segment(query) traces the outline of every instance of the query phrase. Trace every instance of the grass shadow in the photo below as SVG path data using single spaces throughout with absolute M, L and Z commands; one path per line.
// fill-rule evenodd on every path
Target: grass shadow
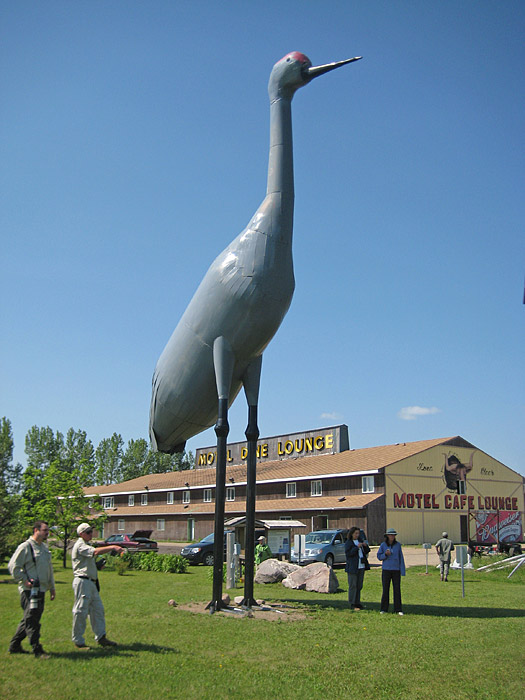
M 482 619 L 487 618 L 516 618 L 525 617 L 525 609 L 501 608 L 485 608 L 469 606 L 442 606 L 422 604 L 409 604 L 403 603 L 403 611 L 408 615 L 415 615 L 445 617 L 457 617 Z M 336 601 L 312 599 L 301 600 L 293 599 L 281 599 L 283 603 L 290 603 L 295 606 L 308 608 L 312 610 L 332 609 L 350 612 L 348 601 Z M 364 611 L 374 611 L 379 612 L 381 604 L 372 602 L 364 602 Z M 392 604 L 389 609 L 392 611 Z
M 74 650 L 63 652 L 52 652 L 52 658 L 61 658 L 76 661 L 87 659 L 98 659 L 106 657 L 129 657 L 139 653 L 147 652 L 157 654 L 179 654 L 180 650 L 171 647 L 154 644 L 149 644 L 138 642 L 131 644 L 120 644 L 116 647 L 102 648 L 94 645 L 89 651 Z

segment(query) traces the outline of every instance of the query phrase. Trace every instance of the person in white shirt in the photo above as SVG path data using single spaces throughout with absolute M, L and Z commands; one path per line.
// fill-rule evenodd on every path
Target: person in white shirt
M 84 636 L 88 614 L 96 642 L 103 647 L 113 647 L 117 644 L 106 637 L 105 615 L 104 608 L 99 592 L 98 572 L 95 561 L 96 555 L 112 552 L 121 553 L 125 550 L 117 545 L 107 545 L 100 547 L 94 547 L 90 545 L 93 535 L 93 527 L 87 523 L 82 523 L 77 528 L 78 539 L 73 547 L 72 554 L 73 578 L 73 587 L 75 598 L 73 609 L 73 621 L 72 638 L 73 642 L 78 649 L 85 651 L 91 648 L 85 644 Z

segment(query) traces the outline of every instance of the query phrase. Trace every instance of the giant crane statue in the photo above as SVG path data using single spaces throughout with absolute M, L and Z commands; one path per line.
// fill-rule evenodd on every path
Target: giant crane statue
M 213 597 L 210 606 L 212 612 L 222 607 L 222 575 L 226 457 L 226 440 L 229 430 L 228 409 L 243 386 L 248 405 L 247 443 L 246 556 L 244 603 L 248 607 L 253 604 L 253 566 L 254 544 L 256 444 L 258 436 L 257 413 L 262 354 L 279 327 L 290 305 L 295 285 L 293 270 L 292 245 L 294 194 L 291 104 L 295 92 L 315 78 L 362 57 L 357 57 L 315 67 L 304 54 L 292 51 L 274 65 L 270 76 L 268 88 L 270 100 L 270 145 L 266 196 L 247 226 L 212 263 L 161 355 L 154 371 L 150 415 L 150 438 L 154 449 L 171 454 L 182 451 L 188 439 L 215 424 L 217 448 Z

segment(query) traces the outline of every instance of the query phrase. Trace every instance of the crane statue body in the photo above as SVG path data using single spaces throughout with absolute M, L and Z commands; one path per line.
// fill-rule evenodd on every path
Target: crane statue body
M 159 451 L 171 453 L 184 450 L 186 440 L 213 425 L 218 415 L 217 391 L 213 357 L 214 342 L 222 336 L 230 347 L 234 360 L 229 396 L 229 405 L 235 399 L 253 362 L 259 362 L 262 354 L 279 327 L 290 305 L 295 285 L 293 272 L 292 243 L 294 196 L 291 102 L 295 91 L 315 77 L 356 59 L 313 68 L 309 59 L 301 53 L 292 52 L 274 66 L 269 81 L 270 113 L 270 146 L 267 189 L 266 196 L 247 226 L 213 262 L 188 306 L 159 359 L 154 373 L 150 420 L 150 436 L 152 443 Z
M 161 355 L 154 371 L 150 415 L 150 437 L 153 447 L 162 452 L 171 453 L 182 451 L 188 439 L 214 424 L 218 440 L 215 527 L 215 544 L 214 599 L 210 605 L 215 609 L 221 606 L 220 590 L 222 585 L 222 558 L 225 462 L 228 408 L 244 385 L 249 408 L 249 418 L 247 431 L 248 449 L 246 548 L 246 565 L 251 568 L 253 560 L 253 538 L 248 534 L 253 528 L 255 505 L 255 448 L 258 435 L 257 410 L 262 354 L 279 327 L 290 305 L 295 287 L 292 253 L 294 193 L 291 103 L 296 90 L 316 77 L 362 57 L 358 57 L 315 67 L 303 53 L 292 52 L 276 63 L 271 72 L 268 88 L 270 100 L 270 145 L 266 196 L 246 227 L 212 263 Z M 244 590 L 247 606 L 252 603 L 252 592 Z M 247 567 L 245 581 L 253 579 Z

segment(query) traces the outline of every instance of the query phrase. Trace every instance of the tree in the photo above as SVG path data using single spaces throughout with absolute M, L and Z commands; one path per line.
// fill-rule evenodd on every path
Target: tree
M 67 431 L 63 452 L 62 468 L 70 473 L 77 472 L 79 483 L 83 486 L 90 486 L 94 485 L 95 475 L 95 452 L 92 442 L 88 439 L 85 431 L 71 428 Z
M 5 416 L 0 419 L 0 561 L 9 553 L 15 543 L 17 516 L 19 501 L 20 480 L 22 469 L 20 464 L 13 465 L 13 452 L 14 444 L 12 434 L 11 423 Z
M 123 457 L 123 440 L 120 434 L 114 433 L 111 438 L 106 438 L 101 441 L 95 452 L 95 483 L 99 485 L 116 483 L 122 480 L 122 475 L 123 467 L 122 463 Z
M 39 502 L 43 478 L 47 470 L 52 463 L 60 463 L 63 457 L 64 449 L 64 441 L 63 436 L 59 431 L 55 434 L 49 426 L 43 429 L 33 425 L 25 436 L 25 450 L 27 457 L 27 466 L 22 477 L 24 511 L 24 515 L 29 521 L 34 519 L 31 512 Z
M 71 472 L 64 470 L 60 460 L 55 460 L 46 470 L 40 482 L 39 489 L 39 499 L 36 504 L 31 501 L 26 502 L 22 499 L 22 511 L 30 515 L 32 519 L 38 518 L 46 521 L 51 525 L 54 536 L 61 542 L 63 567 L 66 567 L 68 545 L 75 536 L 77 524 L 90 518 L 94 527 L 99 527 L 102 521 L 107 518 L 104 514 L 93 520 L 90 514 L 89 500 L 85 497 L 80 481 L 80 468 L 74 468 Z

